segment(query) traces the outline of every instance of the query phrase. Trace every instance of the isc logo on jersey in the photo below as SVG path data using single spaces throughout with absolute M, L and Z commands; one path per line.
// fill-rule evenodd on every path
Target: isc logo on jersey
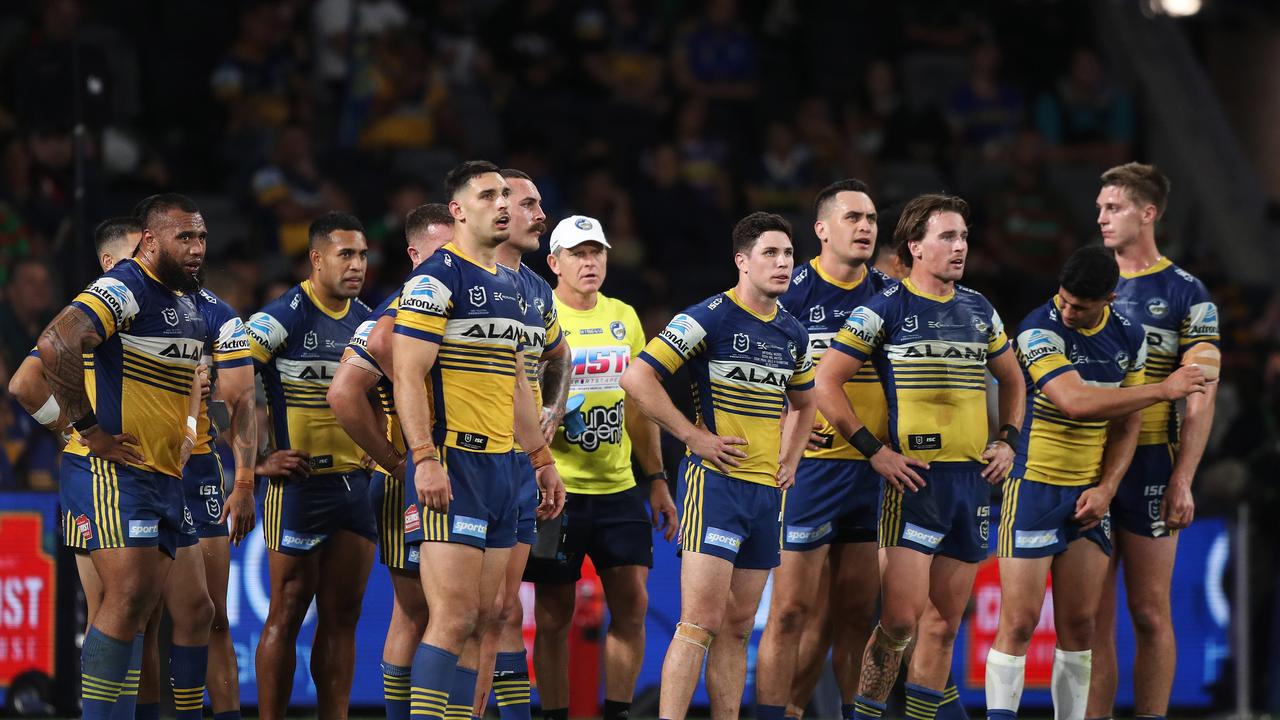
M 436 278 L 426 275 L 418 275 L 406 282 L 401 293 L 400 308 L 442 314 L 446 311 L 450 296 L 449 290 Z
M 103 301 L 113 314 L 118 322 L 137 313 L 139 309 L 137 302 L 133 294 L 124 283 L 114 278 L 102 277 L 97 280 L 87 288 L 88 292 Z
M 1029 364 L 1049 355 L 1063 352 L 1063 342 L 1059 336 L 1049 331 L 1037 328 L 1033 328 L 1020 334 L 1017 339 L 1017 346 L 1024 360 Z
M 705 330 L 692 316 L 682 313 L 674 317 L 663 330 L 659 336 L 671 344 L 682 354 L 687 354 L 702 341 L 706 334 Z

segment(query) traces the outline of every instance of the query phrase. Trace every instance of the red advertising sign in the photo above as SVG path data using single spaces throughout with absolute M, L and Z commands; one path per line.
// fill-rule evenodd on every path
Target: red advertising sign
M 997 633 L 1000 610 L 1000 578 L 997 560 L 991 557 L 979 567 L 973 590 L 974 612 L 968 627 L 966 684 L 972 688 L 983 688 L 985 684 L 985 660 Z M 1025 688 L 1050 688 L 1056 636 L 1053 617 L 1053 594 L 1051 584 L 1047 583 L 1045 601 L 1026 656 Z
M 54 673 L 54 653 L 55 559 L 43 548 L 44 518 L 40 512 L 0 512 L 0 687 L 8 687 L 15 676 L 36 669 L 51 677 Z

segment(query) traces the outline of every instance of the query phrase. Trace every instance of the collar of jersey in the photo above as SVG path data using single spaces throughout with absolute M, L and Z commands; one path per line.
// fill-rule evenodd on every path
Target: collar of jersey
M 173 290 L 166 285 L 144 264 L 135 258 L 127 258 L 121 262 L 131 262 L 137 265 L 145 275 L 163 287 L 171 293 L 179 297 L 185 295 L 182 292 Z
M 301 283 L 301 288 L 313 305 L 326 315 L 334 319 L 342 319 L 347 313 L 350 307 L 351 302 L 348 298 L 344 304 L 342 310 L 336 312 L 328 309 L 315 295 L 310 282 L 308 278 Z
M 596 302 L 590 309 L 584 310 L 580 310 L 572 307 L 563 302 L 558 295 L 555 295 L 553 290 L 553 297 L 556 308 L 558 314 L 585 317 L 591 316 L 602 308 L 602 304 L 607 300 L 606 296 L 601 292 L 597 292 L 596 297 Z
M 449 242 L 442 248 L 451 252 L 460 258 L 493 275 L 497 275 L 498 271 L 498 265 L 486 266 L 462 252 L 453 242 Z
M 767 316 L 759 314 L 741 302 L 737 296 L 734 289 L 730 289 L 724 293 L 733 303 L 749 314 L 765 322 L 770 322 L 777 316 L 777 304 L 775 303 L 773 311 Z
M 1093 328 L 1067 328 L 1084 336 L 1091 336 L 1101 331 L 1107 324 L 1110 318 L 1111 312 L 1110 305 L 1106 305 L 1098 323 Z M 1060 319 L 1062 307 L 1059 296 L 1055 294 L 1052 300 L 1054 306 L 1058 311 Z
M 1150 266 L 1140 271 L 1133 273 L 1120 272 L 1122 278 L 1130 279 L 1150 275 L 1161 271 L 1172 265 L 1172 261 L 1166 257 L 1162 257 Z
M 947 302 L 955 296 L 954 288 L 949 295 L 936 295 L 928 293 L 920 289 L 907 277 L 902 280 L 902 284 L 906 289 L 912 293 L 930 300 L 942 303 Z
M 845 282 L 835 279 L 823 270 L 817 258 L 810 259 L 810 264 L 818 275 L 823 280 L 844 290 L 851 290 L 857 287 L 865 280 L 869 273 L 866 264 L 863 265 L 863 273 L 858 279 L 852 282 Z

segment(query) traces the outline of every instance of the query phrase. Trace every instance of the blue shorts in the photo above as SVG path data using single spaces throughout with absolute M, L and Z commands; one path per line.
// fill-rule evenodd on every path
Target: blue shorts
M 184 502 L 183 483 L 179 478 L 105 461 L 93 456 L 82 456 L 63 453 L 61 462 L 59 491 L 65 527 L 64 538 L 68 545 L 89 551 L 126 547 L 159 547 L 173 558 L 178 549 L 194 545 L 198 540 L 190 513 Z
M 691 460 L 687 455 L 681 462 L 677 502 L 681 508 L 681 551 L 712 555 L 729 561 L 738 569 L 770 569 L 780 564 L 781 540 L 781 492 L 778 488 L 728 477 Z
M 517 453 L 513 451 L 502 453 L 482 453 L 442 446 L 438 451 L 450 481 L 453 498 L 446 514 L 428 510 L 419 504 L 413 478 L 417 469 L 411 456 L 406 465 L 406 504 L 413 506 L 405 511 L 405 542 L 412 544 L 427 542 L 453 542 L 480 548 L 509 548 L 515 546 L 518 515 L 516 478 L 521 477 L 517 463 Z
M 651 568 L 653 563 L 652 527 L 641 488 L 633 487 L 624 491 L 602 494 L 568 493 L 561 523 L 562 540 L 555 558 L 530 557 L 524 575 L 524 580 L 529 582 L 559 584 L 576 582 L 580 578 L 583 559 L 589 556 L 596 570 L 633 565 Z
M 271 550 L 291 555 L 306 555 L 320 548 L 325 541 L 344 529 L 376 542 L 377 529 L 368 497 L 369 474 L 362 470 L 355 470 L 345 473 L 313 474 L 301 480 L 274 478 L 263 484 L 265 495 L 262 527 L 267 547 Z
M 832 543 L 874 542 L 877 537 L 877 525 L 880 502 L 879 498 L 881 479 L 866 460 L 805 459 L 800 462 L 793 487 L 786 492 L 783 499 L 783 551 L 807 551 Z
M 916 492 L 899 492 L 886 482 L 881 492 L 881 518 L 879 528 L 879 547 L 906 547 L 930 555 L 938 554 L 965 562 L 977 563 L 986 558 L 988 553 L 991 486 L 980 475 L 982 465 L 975 463 L 948 463 L 934 462 L 929 470 L 913 468 L 926 482 L 925 487 Z
M 537 533 L 537 523 L 536 512 L 539 502 L 539 493 L 535 472 L 527 455 L 522 452 L 516 453 L 515 463 L 517 467 L 515 477 L 518 506 L 517 533 L 517 542 L 533 546 Z
M 1080 526 L 1073 518 L 1078 498 L 1092 486 L 1062 486 L 1010 477 L 1004 482 L 1004 492 L 997 535 L 999 558 L 1039 558 L 1055 556 L 1065 551 L 1070 543 L 1082 538 L 1094 541 L 1109 557 L 1112 553 L 1110 514 L 1105 516 L 1100 524 L 1085 532 L 1080 532 Z
M 190 509 L 198 538 L 226 537 L 230 534 L 227 524 L 219 522 L 224 500 L 224 473 L 219 455 L 216 451 L 191 456 L 183 470 L 183 484 L 186 505 Z
M 1159 537 L 1168 535 L 1161 516 L 1163 497 L 1172 473 L 1175 455 L 1174 447 L 1169 444 L 1138 445 L 1135 451 L 1133 459 L 1112 501 L 1111 514 L 1116 527 L 1130 533 L 1145 537 Z
M 382 564 L 393 570 L 401 570 L 417 575 L 419 568 L 419 548 L 406 542 L 404 529 L 406 514 L 416 517 L 416 507 L 409 514 L 404 502 L 405 494 L 403 481 L 379 471 L 372 474 L 369 485 L 369 503 L 374 513 L 378 533 L 379 559 Z

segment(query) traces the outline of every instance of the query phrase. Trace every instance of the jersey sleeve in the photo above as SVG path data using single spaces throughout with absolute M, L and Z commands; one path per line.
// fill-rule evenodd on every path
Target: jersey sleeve
M 214 302 L 212 306 L 211 318 L 215 321 L 210 329 L 213 336 L 212 356 L 215 368 L 222 369 L 250 365 L 252 361 L 250 341 L 243 322 L 227 305 L 221 302 Z
M 1065 340 L 1057 333 L 1047 328 L 1031 326 L 1019 333 L 1016 343 L 1018 358 L 1035 385 L 1042 390 L 1049 381 L 1075 368 L 1067 354 Z
M 433 263 L 429 260 L 426 270 L 410 278 L 403 286 L 395 319 L 395 333 L 435 343 L 441 343 L 453 305 L 452 297 L 455 291 L 456 275 L 442 264 Z
M 122 263 L 118 268 L 98 278 L 72 300 L 72 305 L 88 315 L 98 333 L 105 339 L 115 334 L 121 325 L 139 314 L 144 287 L 136 275 L 125 271 L 126 263 Z
M 706 338 L 714 317 L 703 306 L 694 306 L 675 316 L 653 340 L 649 341 L 638 357 L 652 366 L 664 379 L 668 378 L 687 362 L 702 353 L 706 348 Z
M 1121 384 L 1122 387 L 1140 386 L 1146 383 L 1145 372 L 1148 350 L 1145 333 L 1141 328 L 1135 328 L 1129 339 L 1129 350 L 1130 360 Z
M 344 351 L 341 362 L 350 362 L 380 377 L 384 374 L 368 350 L 368 342 L 369 336 L 376 324 L 378 318 L 370 318 L 360 323 Z
M 990 320 L 988 332 L 988 360 L 997 357 L 1009 349 L 1010 343 L 1002 320 L 998 312 L 988 304 L 988 308 L 990 312 Z
M 814 385 L 815 373 L 813 360 L 809 342 L 808 333 L 803 327 L 798 327 L 798 337 L 793 342 L 797 344 L 791 349 L 796 360 L 794 371 L 788 382 L 788 390 L 796 390 L 801 391 L 811 389 Z
M 556 309 L 553 295 L 549 285 L 539 277 L 538 277 L 540 310 L 543 323 L 545 330 L 544 353 L 554 349 L 562 342 L 564 335 L 558 319 L 558 313 Z
M 250 355 L 256 363 L 266 363 L 280 351 L 285 346 L 289 334 L 285 322 L 289 319 L 279 317 L 279 312 L 269 308 L 258 312 L 251 316 L 245 328 L 249 342 Z
M 834 338 L 829 349 L 841 352 L 863 361 L 869 359 L 872 354 L 883 342 L 887 305 L 884 301 L 884 295 L 873 297 L 867 304 L 854 309 Z
M 1179 349 L 1184 350 L 1192 345 L 1202 342 L 1208 342 L 1216 346 L 1220 344 L 1219 315 L 1217 307 L 1210 297 L 1207 290 L 1199 280 L 1193 278 L 1186 311 L 1179 330 Z

